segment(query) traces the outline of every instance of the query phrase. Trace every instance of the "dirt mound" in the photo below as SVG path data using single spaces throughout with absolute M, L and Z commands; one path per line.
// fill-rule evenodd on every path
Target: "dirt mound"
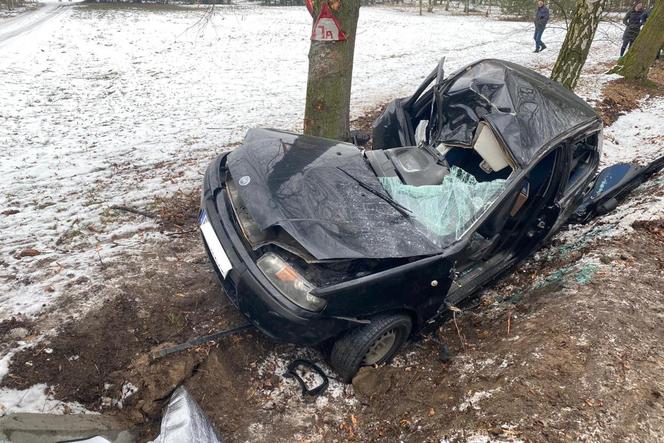
M 206 345 L 155 361 L 150 360 L 149 353 L 156 347 L 176 344 L 245 322 L 238 312 L 223 299 L 197 235 L 192 228 L 195 222 L 186 215 L 189 233 L 180 235 L 160 248 L 143 251 L 144 255 L 132 261 L 107 264 L 102 277 L 117 286 L 117 295 L 102 306 L 80 319 L 73 320 L 61 326 L 56 335 L 47 338 L 36 346 L 17 353 L 10 363 L 10 375 L 3 380 L 2 386 L 21 389 L 44 382 L 52 386 L 52 393 L 58 400 L 79 402 L 92 410 L 126 414 L 135 422 L 144 426 L 145 435 L 156 432 L 163 405 L 173 389 L 196 373 L 199 364 L 206 359 L 212 345 Z M 2 322 L 1 327 L 8 332 L 17 327 L 31 328 L 28 323 L 15 319 Z
M 432 441 L 444 435 L 460 442 L 477 435 L 508 440 L 515 437 L 529 441 L 564 441 L 588 439 L 606 441 L 641 441 L 664 431 L 662 385 L 657 374 L 664 370 L 664 329 L 655 316 L 645 316 L 644 312 L 663 312 L 661 266 L 656 259 L 664 244 L 648 232 L 636 234 L 626 241 L 613 241 L 602 249 L 615 263 L 604 273 L 596 273 L 589 284 L 580 284 L 572 277 L 544 283 L 537 291 L 529 291 L 513 304 L 503 302 L 522 286 L 511 277 L 484 298 L 482 308 L 464 313 L 457 321 L 444 324 L 435 335 L 427 337 L 412 347 L 405 367 L 384 367 L 365 370 L 356 389 L 365 406 L 356 418 L 363 426 L 360 441 Z M 443 362 L 435 361 L 443 345 L 450 350 L 453 359 Z M 532 277 L 535 270 L 548 267 L 545 262 L 518 272 Z M 621 255 L 637 259 L 622 260 Z
M 660 220 L 644 221 L 637 221 L 632 224 L 632 227 L 637 230 L 642 230 L 647 232 L 653 237 L 660 242 L 664 242 L 664 219 L 658 219 Z
M 191 229 L 192 221 L 197 220 L 198 214 L 200 208 L 201 190 L 200 186 L 188 191 L 177 191 L 172 196 L 156 199 L 154 205 L 158 215 L 158 219 L 163 231 L 173 231 L 182 233 L 183 227 L 188 225 Z

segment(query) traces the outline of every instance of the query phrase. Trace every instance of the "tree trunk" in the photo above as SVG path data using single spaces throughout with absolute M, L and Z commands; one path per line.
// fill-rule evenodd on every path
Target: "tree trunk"
M 355 40 L 360 4 L 360 0 L 344 0 L 339 10 L 335 14 L 346 37 L 346 41 L 311 41 L 309 55 L 309 64 L 304 125 L 305 134 L 347 141 L 350 137 L 349 130 L 349 118 L 350 98 Z M 320 1 L 315 1 L 314 17 L 318 17 L 321 6 Z
M 664 0 L 658 0 L 640 33 L 622 60 L 611 72 L 621 74 L 627 79 L 643 82 L 647 80 L 649 70 L 656 58 L 660 50 L 664 45 Z
M 605 6 L 606 0 L 597 0 L 591 3 L 584 0 L 577 0 L 575 10 L 563 44 L 551 74 L 551 78 L 561 83 L 569 89 L 574 89 L 578 80 L 582 68 L 587 58 L 600 18 Z

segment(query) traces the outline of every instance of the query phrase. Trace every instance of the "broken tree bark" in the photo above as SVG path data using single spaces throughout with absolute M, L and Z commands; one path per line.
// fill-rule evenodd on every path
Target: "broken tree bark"
M 341 140 L 348 140 L 350 136 L 349 131 L 349 118 L 350 98 L 355 40 L 360 4 L 360 0 L 345 0 L 335 14 L 346 37 L 346 41 L 311 41 L 309 56 L 309 65 L 304 123 L 304 134 L 318 136 Z M 316 2 L 314 6 L 314 22 L 320 12 L 321 2 Z
M 574 13 L 563 44 L 551 74 L 551 78 L 561 83 L 566 87 L 573 90 L 578 80 L 582 68 L 587 58 L 600 18 L 605 6 L 606 0 L 596 0 L 592 2 L 584 0 L 577 0 Z
M 664 0 L 658 0 L 654 7 L 643 28 L 632 46 L 630 47 L 625 56 L 611 72 L 621 74 L 627 79 L 645 83 L 648 77 L 649 70 L 656 58 L 659 51 L 664 45 Z

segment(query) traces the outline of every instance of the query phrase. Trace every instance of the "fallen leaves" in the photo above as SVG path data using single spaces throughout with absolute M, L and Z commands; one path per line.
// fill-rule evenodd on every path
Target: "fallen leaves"
M 19 252 L 15 257 L 19 259 L 26 257 L 32 257 L 40 255 L 42 253 L 38 250 L 33 248 L 26 248 Z

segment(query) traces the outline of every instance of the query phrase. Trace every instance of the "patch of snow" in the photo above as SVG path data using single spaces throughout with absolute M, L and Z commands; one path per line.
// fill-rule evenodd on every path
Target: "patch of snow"
M 440 443 L 453 443 L 461 441 L 468 443 L 521 443 L 524 441 L 516 436 L 508 435 L 489 435 L 486 431 L 465 429 L 463 430 L 454 430 L 447 436 L 439 440 Z M 509 426 L 505 425 L 500 427 L 508 432 L 515 428 L 514 426 Z
M 138 388 L 131 383 L 130 382 L 126 382 L 122 387 L 122 393 L 121 400 L 124 400 L 133 395 L 138 389 Z
M 282 402 L 294 397 L 301 397 L 301 389 L 299 383 L 294 379 L 283 377 L 291 361 L 297 358 L 305 358 L 315 362 L 326 374 L 334 376 L 334 372 L 327 364 L 323 363 L 319 355 L 315 351 L 305 350 L 306 356 L 295 356 L 278 352 L 271 352 L 257 367 L 257 373 L 260 378 L 268 378 L 275 374 L 281 379 L 279 384 L 264 389 L 263 393 L 271 402 L 276 403 Z M 356 400 L 352 395 L 352 386 L 344 384 L 333 378 L 329 378 L 328 388 L 318 397 L 315 403 L 316 407 L 320 409 L 326 407 L 331 400 L 348 405 L 356 404 Z M 310 388 L 316 386 L 322 382 L 322 378 L 311 370 L 299 374 Z
M 7 375 L 8 371 L 9 364 L 15 352 L 17 352 L 17 349 L 15 348 L 0 358 L 0 381 Z
M 62 402 L 54 399 L 48 386 L 44 384 L 38 384 L 24 390 L 20 390 L 4 388 L 0 388 L 0 415 L 7 415 L 12 413 L 27 412 L 35 412 L 56 414 L 73 413 L 92 413 L 78 403 L 66 402 Z
M 120 409 L 123 409 L 124 401 L 138 391 L 138 388 L 129 382 L 125 382 L 122 386 L 121 391 L 121 398 L 116 400 L 112 400 L 111 404 L 116 406 Z M 105 388 L 106 390 L 106 383 Z
M 50 18 L 4 42 L 0 57 L 0 75 L 7 80 L 0 91 L 0 143 L 6 147 L 0 154 L 0 207 L 21 211 L 0 219 L 0 251 L 7 264 L 0 272 L 0 317 L 19 312 L 37 314 L 64 294 L 77 291 L 72 285 L 83 275 L 93 280 L 101 263 L 138 250 L 145 239 L 157 235 L 152 221 L 108 209 L 114 204 L 143 208 L 154 198 L 199 185 L 206 164 L 228 144 L 239 141 L 249 127 L 264 126 L 301 130 L 311 18 L 304 8 L 247 6 L 217 7 L 208 27 L 195 26 L 204 11 L 192 9 L 156 13 L 150 10 L 98 9 L 91 5 L 39 10 Z M 353 117 L 394 97 L 410 94 L 444 54 L 449 72 L 481 57 L 500 57 L 545 71 L 552 64 L 565 34 L 560 28 L 547 29 L 547 52 L 532 54 L 532 24 L 475 17 L 449 15 L 439 12 L 420 17 L 416 11 L 375 7 L 362 9 L 357 37 L 352 98 Z M 589 65 L 606 60 L 620 37 L 615 27 L 602 25 L 604 39 L 594 44 Z M 94 293 L 86 295 L 79 311 L 100 302 Z M 40 251 L 38 256 L 16 258 L 17 253 L 30 247 Z
M 477 391 L 473 393 L 469 392 L 464 398 L 462 402 L 458 407 L 454 406 L 453 410 L 457 410 L 463 412 L 470 408 L 476 410 L 480 410 L 479 402 L 492 396 L 494 392 L 500 391 L 500 388 L 490 390 L 486 391 Z

